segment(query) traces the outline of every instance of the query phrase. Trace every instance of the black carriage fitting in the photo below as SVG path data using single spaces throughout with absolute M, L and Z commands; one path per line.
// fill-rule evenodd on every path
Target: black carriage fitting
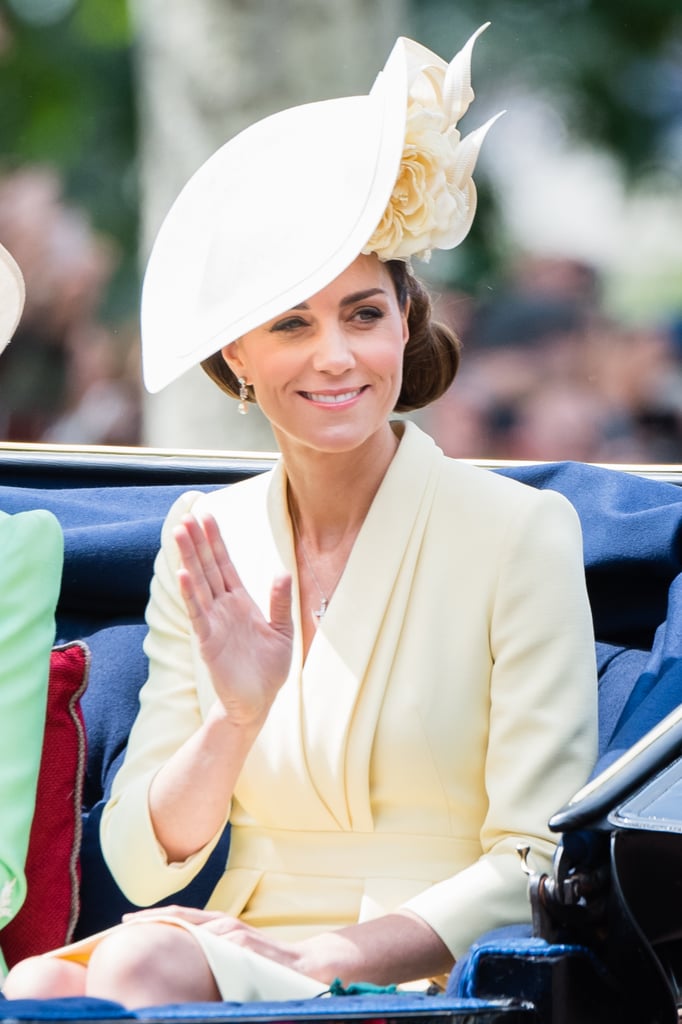
M 590 977 L 589 984 L 595 1006 L 610 1007 L 607 1016 L 582 1017 L 573 1008 L 565 1021 L 606 1020 L 611 1013 L 620 1024 L 674 1024 L 682 997 L 682 704 L 588 785 L 550 819 L 550 828 L 563 834 L 554 860 L 552 876 L 532 876 L 530 888 L 535 933 L 551 943 L 579 942 L 595 954 L 603 971 Z M 555 980 L 553 990 L 563 987 Z

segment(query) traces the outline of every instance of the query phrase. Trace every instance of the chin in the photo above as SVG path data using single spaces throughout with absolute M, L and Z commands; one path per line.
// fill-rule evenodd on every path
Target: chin
M 277 437 L 281 444 L 289 445 L 293 444 L 299 447 L 307 448 L 321 453 L 334 454 L 344 454 L 359 450 L 369 443 L 380 434 L 387 422 L 383 420 L 381 424 L 359 429 L 357 425 L 346 424 L 332 425 L 325 429 L 314 429 L 291 431 L 274 428 Z

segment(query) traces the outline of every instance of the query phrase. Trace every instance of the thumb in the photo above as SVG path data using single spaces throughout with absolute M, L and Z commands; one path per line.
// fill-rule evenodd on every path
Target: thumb
M 270 623 L 275 630 L 287 636 L 293 636 L 292 607 L 292 579 L 290 575 L 283 575 L 276 578 L 273 583 L 270 596 Z

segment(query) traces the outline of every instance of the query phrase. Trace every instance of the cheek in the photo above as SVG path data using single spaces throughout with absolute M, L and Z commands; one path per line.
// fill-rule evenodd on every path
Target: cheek
M 252 380 L 255 388 L 262 393 L 280 390 L 296 378 L 301 368 L 301 361 L 293 350 L 289 351 L 269 352 L 267 358 L 260 358 L 252 362 Z
M 404 352 L 404 342 L 393 334 L 376 345 L 373 356 L 373 363 L 376 370 L 386 376 L 393 378 L 397 375 L 402 375 L 402 371 Z

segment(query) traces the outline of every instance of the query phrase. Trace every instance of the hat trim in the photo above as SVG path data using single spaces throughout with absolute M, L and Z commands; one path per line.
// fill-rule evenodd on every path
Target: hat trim
M 7 346 L 19 323 L 23 312 L 25 301 L 25 282 L 21 271 L 15 260 L 5 247 L 0 244 L 0 352 Z

